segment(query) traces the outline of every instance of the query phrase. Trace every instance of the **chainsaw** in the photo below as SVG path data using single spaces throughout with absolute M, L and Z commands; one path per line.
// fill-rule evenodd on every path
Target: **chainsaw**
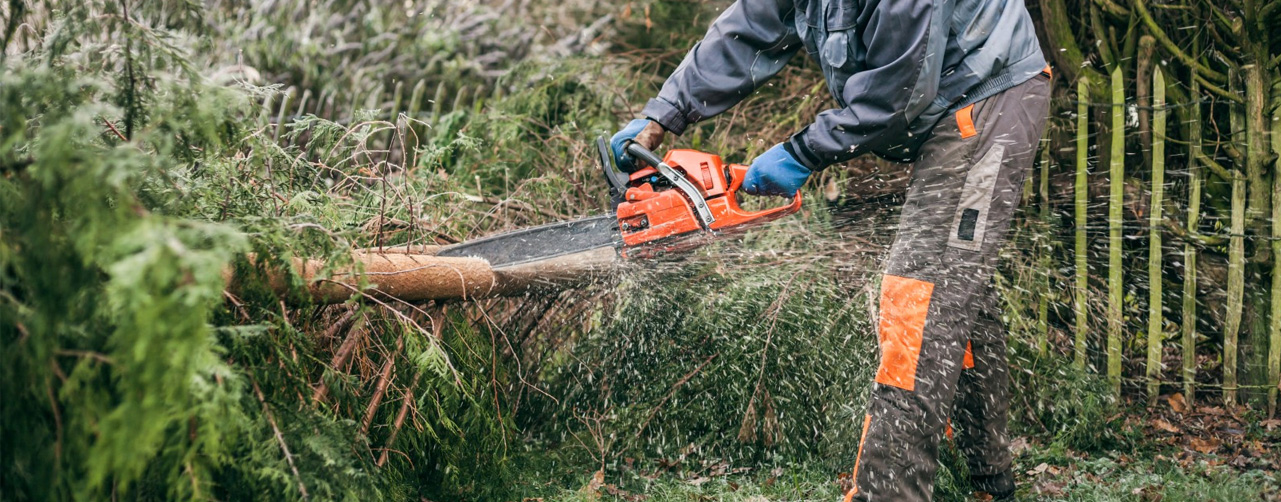
M 604 248 L 613 248 L 624 258 L 647 257 L 688 247 L 691 236 L 721 234 L 767 222 L 798 211 L 802 202 L 799 192 L 785 205 L 758 211 L 746 211 L 739 204 L 738 195 L 748 169 L 745 165 L 724 163 L 718 155 L 687 149 L 672 149 L 662 158 L 634 141 L 626 143 L 626 151 L 646 166 L 628 175 L 613 165 L 609 147 L 604 138 L 597 137 L 598 161 L 608 185 L 612 213 L 565 222 L 554 223 L 491 236 L 445 247 L 438 252 L 438 256 L 485 258 L 495 268 L 514 266 Z

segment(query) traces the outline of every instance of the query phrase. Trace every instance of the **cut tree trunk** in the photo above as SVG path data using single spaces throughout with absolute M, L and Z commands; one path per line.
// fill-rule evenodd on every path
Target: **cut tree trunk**
M 463 300 L 501 296 L 516 296 L 539 290 L 555 290 L 591 282 L 610 270 L 619 262 L 617 252 L 611 248 L 603 248 L 520 265 L 494 268 L 484 259 L 474 258 L 440 257 L 427 254 L 393 252 L 397 248 L 388 247 L 383 252 L 355 251 L 352 256 L 358 267 L 340 269 L 324 277 L 320 274 L 328 264 L 318 259 L 294 259 L 293 266 L 305 283 L 313 301 L 326 304 L 340 303 L 358 294 L 379 298 L 392 298 L 407 302 L 459 299 Z M 276 271 L 268 274 L 267 286 L 283 296 L 290 292 L 286 274 Z M 236 277 L 228 270 L 229 289 L 234 292 L 243 287 L 243 278 Z M 427 246 L 409 251 L 432 251 Z M 361 281 L 368 282 L 365 290 L 360 287 Z

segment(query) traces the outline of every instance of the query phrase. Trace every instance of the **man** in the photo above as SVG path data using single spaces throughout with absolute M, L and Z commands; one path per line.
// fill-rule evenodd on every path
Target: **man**
M 914 164 L 898 233 L 883 271 L 878 329 L 880 359 L 854 471 L 855 484 L 845 500 L 924 501 L 931 498 L 939 444 L 955 425 L 957 445 L 967 459 L 975 489 L 998 499 L 1012 497 L 1014 489 L 1007 435 L 1008 381 L 1004 334 L 990 282 L 998 249 L 1004 240 L 1048 112 L 1050 75 L 1023 0 L 738 0 L 719 17 L 641 113 L 647 118 L 633 121 L 613 137 L 615 160 L 625 169 L 634 169 L 634 161 L 621 150 L 628 139 L 654 150 L 662 142 L 665 131 L 680 135 L 691 124 L 726 111 L 774 75 L 802 48 L 819 63 L 839 108 L 820 112 L 811 124 L 753 160 L 743 186 L 749 194 L 793 196 L 813 172 L 868 152 Z

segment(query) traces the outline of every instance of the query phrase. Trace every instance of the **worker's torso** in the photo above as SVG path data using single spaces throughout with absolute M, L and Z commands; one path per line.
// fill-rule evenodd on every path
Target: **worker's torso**
M 945 17 L 932 24 L 949 30 L 941 68 L 927 68 L 925 77 L 939 80 L 938 95 L 909 128 L 914 135 L 925 136 L 945 113 L 991 96 L 1028 79 L 1046 65 L 1030 17 L 1022 0 L 939 0 L 937 6 Z M 880 2 L 921 1 L 917 0 L 794 0 L 796 28 L 809 55 L 819 63 L 826 77 L 830 92 L 842 107 L 846 106 L 844 86 L 849 77 L 867 67 L 867 50 L 864 41 L 870 35 L 869 30 L 894 30 L 895 26 L 876 26 L 874 15 Z M 904 144 L 901 151 L 877 152 L 889 158 L 911 158 L 912 145 Z

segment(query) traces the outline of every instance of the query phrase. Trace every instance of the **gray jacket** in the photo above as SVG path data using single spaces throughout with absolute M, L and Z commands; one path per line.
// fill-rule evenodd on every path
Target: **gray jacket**
M 805 165 L 815 170 L 870 152 L 895 160 L 912 160 L 941 117 L 1032 78 L 1047 66 L 1023 0 L 738 0 L 721 14 L 641 113 L 679 136 L 691 124 L 727 110 L 775 75 L 802 46 L 819 63 L 839 108 L 819 112 L 813 123 L 795 134 L 785 146 Z

